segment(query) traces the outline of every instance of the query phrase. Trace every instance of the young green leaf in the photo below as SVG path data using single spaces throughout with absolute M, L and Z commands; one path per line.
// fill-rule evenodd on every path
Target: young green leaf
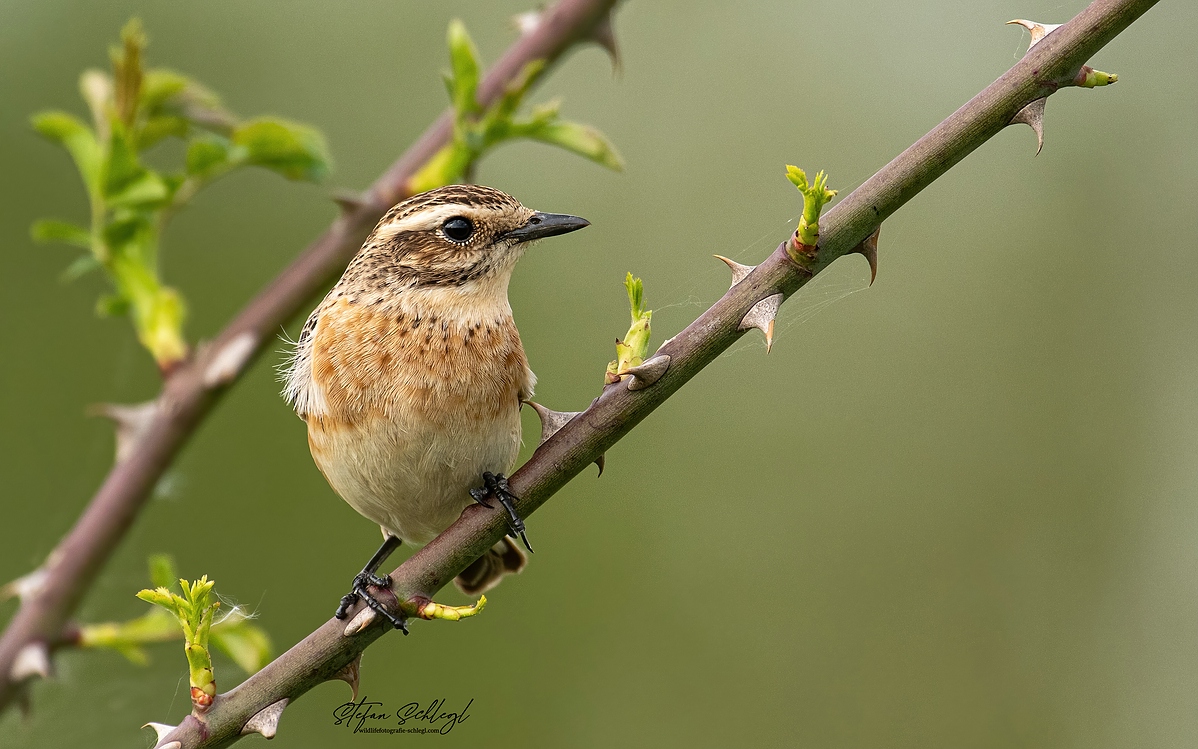
M 142 60 L 142 53 L 147 42 L 140 20 L 133 17 L 121 31 L 122 46 L 111 51 L 111 56 L 114 75 L 116 110 L 121 122 L 128 128 L 132 129 L 136 120 L 143 77 Z
M 91 249 L 91 235 L 88 230 L 75 224 L 60 220 L 44 219 L 35 222 L 31 228 L 31 236 L 33 240 L 40 242 L 58 242 L 86 249 Z
M 138 598 L 146 602 L 163 607 L 176 616 L 182 616 L 182 611 L 180 607 L 181 598 L 176 594 L 173 594 L 165 587 L 160 586 L 155 589 L 143 589 L 136 594 Z
M 624 284 L 629 298 L 631 318 L 634 324 L 640 319 L 644 312 L 643 301 L 643 281 L 639 278 L 634 278 L 631 272 L 627 272 Z
M 230 163 L 230 141 L 218 136 L 210 136 L 193 140 L 189 144 L 186 156 L 186 169 L 189 176 L 205 178 L 214 174 Z
M 233 130 L 232 143 L 244 150 L 246 162 L 270 169 L 289 179 L 296 180 L 319 181 L 326 176 L 330 168 L 330 158 L 322 135 L 316 129 L 279 119 L 269 118 L 257 118 L 237 127 Z
M 81 277 L 94 270 L 102 268 L 101 263 L 91 254 L 86 254 L 78 257 L 64 270 L 60 277 L 61 281 L 65 283 L 71 282 Z
M 452 69 L 452 78 L 451 97 L 455 111 L 460 115 L 476 114 L 479 110 L 476 94 L 480 76 L 480 68 L 478 52 L 462 21 L 455 19 L 449 23 L 447 37 Z
M 130 206 L 147 206 L 162 203 L 170 197 L 170 191 L 166 183 L 157 173 L 147 170 L 125 185 L 121 191 L 108 196 L 108 205 L 114 208 Z
M 103 157 L 93 131 L 74 116 L 63 112 L 51 111 L 36 114 L 31 119 L 32 125 L 37 132 L 48 139 L 60 144 L 69 152 L 90 194 L 94 195 L 98 194 Z
M 136 148 L 132 142 L 128 131 L 117 121 L 113 126 L 109 141 L 108 153 L 104 168 L 103 196 L 107 198 L 122 191 L 146 172 L 139 160 Z
M 153 233 L 152 216 L 142 211 L 120 211 L 103 227 L 102 234 L 104 247 L 114 249 L 118 251 L 137 240 L 139 236 L 146 237 Z
M 216 94 L 202 85 L 174 71 L 163 69 L 153 69 L 146 72 L 143 83 L 140 107 L 145 117 L 139 144 L 143 149 L 150 146 L 159 138 L 167 136 L 185 137 L 190 133 L 192 125 L 226 136 L 231 135 L 232 129 L 237 123 L 237 118 L 227 111 Z
M 224 136 L 229 137 L 239 122 L 238 118 L 226 109 L 217 95 L 209 89 L 193 80 L 188 80 L 184 89 L 162 102 L 158 112 L 165 114 L 174 114 L 184 118 L 193 125 Z
M 129 301 L 125 298 L 116 294 L 107 294 L 99 297 L 96 306 L 96 314 L 101 317 L 115 317 L 122 316 L 128 313 L 131 307 Z
M 145 72 L 141 88 L 139 106 L 149 116 L 161 114 L 168 101 L 182 93 L 192 82 L 185 76 L 173 71 L 165 69 L 152 69 Z
M 250 674 L 257 672 L 270 661 L 272 653 L 272 644 L 265 631 L 243 620 L 229 625 L 215 624 L 211 632 L 212 643 L 231 658 L 241 669 Z
M 615 171 L 623 171 L 623 161 L 613 145 L 601 132 L 592 127 L 568 121 L 535 123 L 522 133 L 526 137 L 561 147 Z
M 138 133 L 137 146 L 139 150 L 144 151 L 167 137 L 185 138 L 190 128 L 190 123 L 185 118 L 172 115 L 160 115 L 147 118 Z
M 155 587 L 168 589 L 174 586 L 179 577 L 176 571 L 173 558 L 166 554 L 153 554 L 148 559 L 149 574 L 151 582 Z

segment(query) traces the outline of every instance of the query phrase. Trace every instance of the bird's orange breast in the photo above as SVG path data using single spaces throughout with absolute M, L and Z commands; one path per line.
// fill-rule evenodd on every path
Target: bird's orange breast
M 357 421 L 376 417 L 389 418 L 397 416 L 424 418 L 430 422 L 493 421 L 516 408 L 531 389 L 531 377 L 518 333 L 509 314 L 489 319 L 464 320 L 432 311 L 391 310 L 339 300 L 322 311 L 312 341 L 312 383 L 321 391 L 326 408 L 323 419 Z

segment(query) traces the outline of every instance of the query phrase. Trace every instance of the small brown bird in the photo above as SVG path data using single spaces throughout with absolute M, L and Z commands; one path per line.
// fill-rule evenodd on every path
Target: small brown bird
M 515 463 L 521 439 L 520 406 L 532 394 L 534 383 L 506 294 L 514 265 L 532 241 L 585 228 L 590 223 L 575 216 L 534 212 L 500 190 L 476 185 L 452 185 L 417 195 L 396 205 L 380 221 L 334 287 L 306 321 L 286 370 L 284 395 L 308 425 L 308 442 L 315 462 L 334 490 L 358 512 L 381 526 L 385 540 L 339 605 L 338 618 L 360 597 L 399 629 L 404 625 L 372 599 L 366 586 L 389 587 L 390 579 L 374 573 L 401 541 L 423 546 L 453 522 L 472 501 L 498 500 L 508 512 L 511 531 L 527 544 L 523 522 L 515 511 L 504 475 Z M 522 570 L 527 558 L 509 535 L 455 579 L 460 590 L 474 594 L 491 588 L 505 574 Z

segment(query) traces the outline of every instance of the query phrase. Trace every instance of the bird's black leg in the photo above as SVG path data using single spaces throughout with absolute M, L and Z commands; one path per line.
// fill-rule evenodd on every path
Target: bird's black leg
M 407 634 L 407 630 L 402 618 L 397 617 L 387 609 L 368 592 L 368 585 L 380 588 L 390 588 L 391 582 L 390 577 L 377 575 L 377 570 L 390 555 L 402 542 L 398 537 L 387 535 L 384 541 L 359 574 L 355 576 L 350 593 L 343 596 L 335 614 L 336 618 L 343 619 L 347 616 L 348 610 L 361 598 L 368 606 L 385 619 L 395 628 Z
M 513 503 L 519 499 L 509 490 L 508 479 L 502 474 L 495 474 L 489 471 L 483 473 L 484 488 L 472 489 L 470 493 L 475 501 L 488 507 L 492 507 L 484 501 L 487 496 L 494 496 L 508 513 L 510 530 L 519 537 L 528 551 L 533 552 L 527 538 L 525 523 L 516 510 Z

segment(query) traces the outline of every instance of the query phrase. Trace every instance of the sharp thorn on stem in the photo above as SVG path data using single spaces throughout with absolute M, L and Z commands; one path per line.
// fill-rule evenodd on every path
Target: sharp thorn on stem
M 151 727 L 156 733 L 156 742 L 160 742 L 173 731 L 174 731 L 177 726 L 153 722 L 148 722 L 142 726 L 142 728 Z
M 863 240 L 852 250 L 850 254 L 854 253 L 862 255 L 868 262 L 871 272 L 870 287 L 876 279 L 878 261 L 877 258 L 878 240 L 880 235 L 880 224 L 867 238 Z
M 1036 156 L 1040 153 L 1044 144 L 1043 121 L 1047 98 L 1043 97 L 1035 100 L 1026 105 L 1015 114 L 1009 124 L 1021 123 L 1030 126 L 1036 134 L 1037 140 Z
M 330 678 L 344 681 L 351 686 L 353 699 L 357 701 L 360 681 L 360 673 L 362 654 L 360 653 L 354 659 L 339 670 Z
M 732 275 L 732 281 L 729 288 L 734 287 L 754 270 L 757 266 L 744 265 L 719 254 L 713 256 L 724 262 L 730 268 Z
M 1028 50 L 1029 51 L 1046 36 L 1063 24 L 1044 24 L 1024 19 L 1015 19 L 1007 22 L 1007 25 L 1018 25 L 1023 27 L 1029 31 L 1031 38 Z
M 665 354 L 660 354 L 649 359 L 637 366 L 627 369 L 624 374 L 630 375 L 627 386 L 629 390 L 640 390 L 648 387 L 659 381 L 669 368 L 671 357 Z
M 772 349 L 772 343 L 774 331 L 776 314 L 784 298 L 783 294 L 774 294 L 756 303 L 742 319 L 738 329 L 744 331 L 756 328 L 761 331 L 765 336 L 767 348 L 767 355 Z
M 47 679 L 51 676 L 50 652 L 47 645 L 40 641 L 33 641 L 24 646 L 17 654 L 10 671 L 10 677 L 13 682 L 20 682 L 32 677 Z
M 285 697 L 264 708 L 250 718 L 243 727 L 240 735 L 247 735 L 253 733 L 258 733 L 268 740 L 276 735 L 280 716 L 290 700 Z
M 540 404 L 530 401 L 524 401 L 531 406 L 538 415 L 541 425 L 541 434 L 538 446 L 546 441 L 581 412 L 560 412 L 552 410 Z M 472 497 L 474 492 L 479 490 L 472 490 Z M 485 490 L 482 496 L 486 496 Z

